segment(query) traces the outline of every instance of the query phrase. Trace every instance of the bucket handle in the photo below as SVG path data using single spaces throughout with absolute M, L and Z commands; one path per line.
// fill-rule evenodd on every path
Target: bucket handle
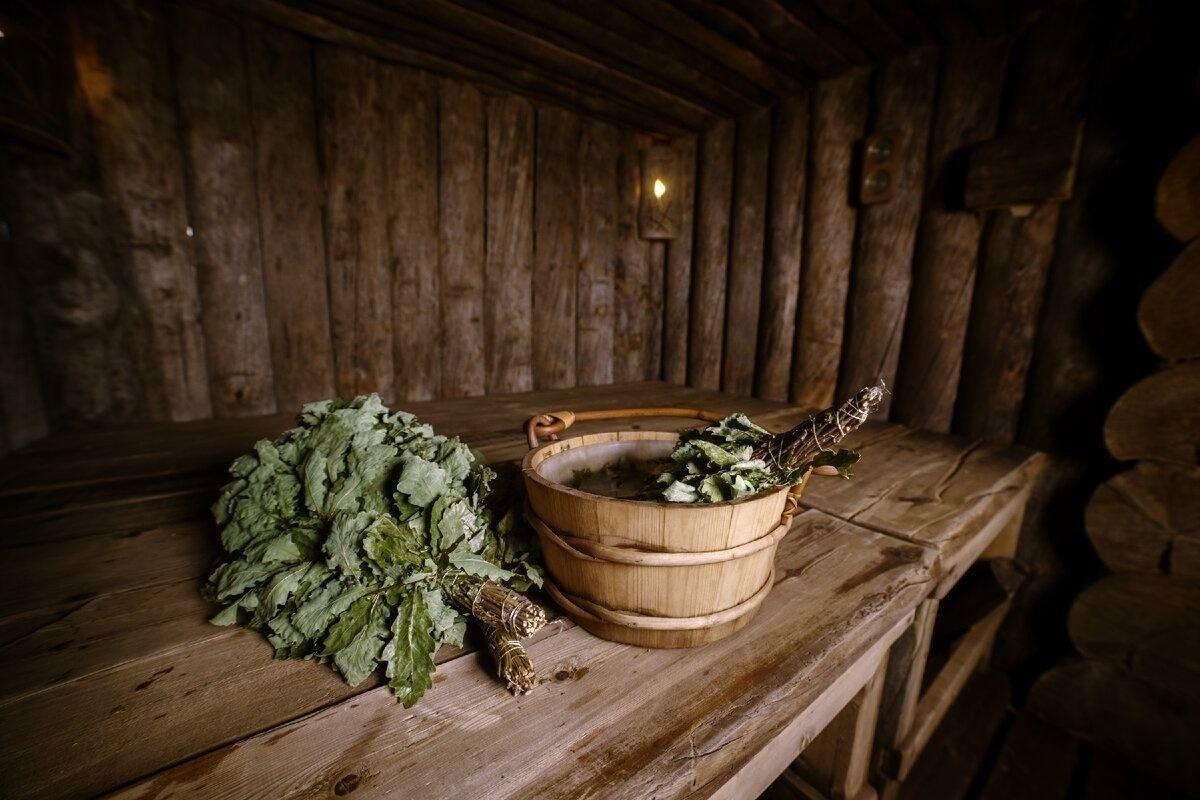
M 727 415 L 700 409 L 673 407 L 641 407 L 633 408 L 575 412 L 566 410 L 549 412 L 531 417 L 525 425 L 528 442 L 531 449 L 535 449 L 541 445 L 540 437 L 545 437 L 551 440 L 557 439 L 557 435 L 571 426 L 574 422 L 644 417 L 670 417 L 693 418 L 708 422 L 718 422 Z

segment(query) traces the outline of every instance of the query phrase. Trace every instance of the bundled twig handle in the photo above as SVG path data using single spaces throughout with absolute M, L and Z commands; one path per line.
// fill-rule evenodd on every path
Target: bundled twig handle
M 467 574 L 451 582 L 448 588 L 448 596 L 452 603 L 462 611 L 469 614 L 483 625 L 498 628 L 510 636 L 519 639 L 529 637 L 547 623 L 547 616 L 544 609 L 521 594 L 493 581 L 479 579 Z
M 497 668 L 497 674 L 513 695 L 528 694 L 536 684 L 537 677 L 528 653 L 520 642 L 500 628 L 486 624 L 481 624 L 482 631 Z

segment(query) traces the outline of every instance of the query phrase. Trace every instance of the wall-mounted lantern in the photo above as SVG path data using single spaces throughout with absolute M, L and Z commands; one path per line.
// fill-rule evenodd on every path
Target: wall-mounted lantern
M 675 238 L 678 234 L 680 225 L 680 204 L 676 198 L 679 182 L 675 152 L 670 146 L 663 144 L 654 144 L 642 151 L 641 164 L 641 185 L 639 215 L 639 233 L 642 239 L 667 240 Z

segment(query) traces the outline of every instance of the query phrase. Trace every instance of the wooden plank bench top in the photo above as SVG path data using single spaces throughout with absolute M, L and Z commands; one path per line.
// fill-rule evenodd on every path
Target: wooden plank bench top
M 196 588 L 216 556 L 215 530 L 203 511 L 221 481 L 221 468 L 261 436 L 273 436 L 292 424 L 287 415 L 54 436 L 0 463 L 0 544 L 5 550 L 0 575 L 0 797 L 78 797 L 119 790 L 121 796 L 292 797 L 330 794 L 481 797 L 712 796 L 761 781 L 763 754 L 778 751 L 785 765 L 866 682 L 941 570 L 938 544 L 963 539 L 999 497 L 1026 478 L 1031 458 L 882 425 L 859 434 L 865 452 L 854 482 L 812 481 L 808 511 L 798 516 L 777 557 L 777 584 L 753 624 L 729 640 L 693 651 L 653 651 L 602 642 L 559 618 L 529 648 L 545 684 L 525 698 L 508 697 L 472 649 L 441 651 L 434 687 L 415 709 L 403 710 L 375 680 L 350 688 L 327 667 L 303 661 L 274 661 L 268 644 L 255 632 L 210 626 Z M 775 427 L 800 413 L 774 403 L 650 383 L 407 405 L 443 433 L 460 435 L 494 462 L 515 459 L 525 450 L 518 428 L 527 415 L 550 409 L 673 404 L 745 411 Z M 159 481 L 169 477 L 189 502 L 162 502 Z M 682 427 L 688 420 L 642 420 L 645 428 Z M 920 524 L 908 526 L 900 505 L 915 507 Z M 909 460 L 908 471 L 884 458 Z

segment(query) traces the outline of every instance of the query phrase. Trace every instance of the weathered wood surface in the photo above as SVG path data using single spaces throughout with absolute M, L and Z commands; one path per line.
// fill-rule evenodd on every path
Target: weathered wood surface
M 393 314 L 395 370 L 395 392 L 398 400 L 429 400 L 439 395 L 441 383 L 441 322 L 439 257 L 438 100 L 436 81 L 428 74 L 391 65 L 381 68 L 385 129 L 391 132 L 385 141 L 389 178 L 389 203 L 388 234 L 393 275 Z
M 916 244 L 912 281 L 892 409 L 893 419 L 913 427 L 948 433 L 951 426 L 974 284 L 976 260 L 983 224 L 982 215 L 961 210 L 962 148 L 991 136 L 997 122 L 1009 43 L 1000 40 L 947 47 L 941 69 L 928 161 L 924 204 Z
M 576 382 L 576 296 L 581 243 L 581 202 L 579 177 L 581 164 L 581 131 L 579 118 L 554 108 L 538 108 L 536 160 L 535 245 L 532 293 L 533 313 L 532 343 L 533 351 L 533 386 L 538 389 L 560 388 Z M 590 264 L 595 267 L 597 253 Z
M 234 780 L 228 791 L 241 796 L 240 750 L 290 741 L 319 753 L 301 784 L 330 786 L 353 772 L 363 787 L 417 786 L 407 758 L 327 748 L 350 714 L 410 720 L 384 727 L 405 738 L 437 721 L 426 704 L 403 714 L 384 689 L 348 688 L 328 670 L 315 664 L 271 661 L 269 646 L 253 633 L 208 626 L 196 595 L 196 580 L 210 568 L 216 539 L 208 519 L 161 525 L 150 516 L 134 535 L 84 528 L 59 541 L 37 542 L 19 530 L 6 540 L 0 611 L 0 659 L 5 677 L 0 683 L 1 773 L 6 797 L 33 791 L 70 796 L 104 791 L 249 736 L 269 733 L 166 773 L 130 791 L 154 795 L 211 767 L 213 780 Z M 810 510 L 800 518 L 824 531 L 783 542 L 777 577 L 782 582 L 754 624 L 711 658 L 747 675 L 770 662 L 775 679 L 732 681 L 729 696 L 711 705 L 689 681 L 711 682 L 695 652 L 652 653 L 628 662 L 589 638 L 558 623 L 534 649 L 551 676 L 575 666 L 627 680 L 631 668 L 666 677 L 612 707 L 613 695 L 585 679 L 560 685 L 602 716 L 565 708 L 558 694 L 514 700 L 505 696 L 473 658 L 453 662 L 437 687 L 448 703 L 497 703 L 506 720 L 525 719 L 531 730 L 553 730 L 537 709 L 570 715 L 570 734 L 547 752 L 544 771 L 503 770 L 509 791 L 574 791 L 572 781 L 594 779 L 592 768 L 560 774 L 573 759 L 556 764 L 559 751 L 590 735 L 587 751 L 608 754 L 589 763 L 630 796 L 643 796 L 650 780 L 662 780 L 666 789 L 696 776 L 708 794 L 729 780 L 758 780 L 749 757 L 769 741 L 786 741 L 784 764 L 839 710 L 814 703 L 861 651 L 904 621 L 928 590 L 934 552 Z M 80 451 L 94 466 L 71 479 L 92 491 L 120 489 L 114 500 L 133 499 L 149 475 L 173 475 L 195 480 L 210 498 L 220 481 L 219 468 L 261 435 L 274 435 L 292 422 L 284 415 L 161 425 L 138 437 L 115 431 L 61 435 L 4 462 L 1 472 L 26 475 Z M 744 410 L 769 422 L 777 404 L 657 383 L 408 404 L 444 433 L 458 434 L 492 461 L 514 460 L 526 451 L 518 426 L 528 415 L 555 407 L 595 408 L 640 403 Z M 619 734 L 647 703 L 654 705 L 653 725 L 635 730 L 648 741 L 677 724 L 670 746 L 634 748 L 654 761 L 642 765 Z M 484 761 L 494 757 L 493 745 L 519 759 L 509 740 L 488 727 L 476 732 Z M 859 612 L 831 610 L 824 587 L 842 587 L 833 596 L 861 604 Z M 726 700 L 766 710 L 765 714 L 726 716 Z M 38 489 L 27 481 L 18 492 L 48 494 L 73 488 L 51 482 Z M 601 719 L 614 722 L 611 741 L 589 733 Z M 692 760 L 692 732 L 697 753 L 720 746 L 721 757 Z M 641 425 L 679 427 L 694 421 L 648 419 Z M 579 423 L 579 433 L 612 428 L 613 422 Z M 203 466 L 187 468 L 180 456 L 195 449 Z M 69 746 L 78 755 L 66 769 L 56 753 Z M 442 738 L 448 757 L 462 758 L 463 749 Z M 837 684 L 847 700 L 861 685 Z M 797 624 L 795 613 L 813 613 L 813 623 Z M 139 736 L 146 746 L 125 747 L 129 736 Z M 975 495 L 961 498 L 962 503 L 987 504 Z M 864 684 L 872 670 L 855 669 Z M 189 713 L 175 712 L 184 696 Z M 867 478 L 868 453 L 858 473 Z M 817 540 L 840 543 L 828 551 Z
M 1019 210 L 1031 205 L 1062 202 L 1072 197 L 1083 135 L 1083 124 L 1079 123 L 1061 128 L 1002 136 L 975 146 L 971 151 L 967 171 L 964 198 L 966 207 L 972 209 L 1014 208 Z
M 666 268 L 664 279 L 663 378 L 671 383 L 684 384 L 687 380 L 689 322 L 694 223 L 694 209 L 697 155 L 697 141 L 695 137 L 688 137 L 672 142 L 676 152 L 678 185 L 675 191 L 676 202 L 681 204 L 680 229 L 677 237 L 667 243 Z
M 772 109 L 762 109 L 738 118 L 736 129 L 730 249 L 721 384 L 722 391 L 743 395 L 753 393 L 755 378 L 756 354 L 763 283 L 764 236 L 767 208 L 768 163 L 771 152 Z
M 261 230 L 262 262 L 276 407 L 290 409 L 335 394 L 333 357 L 326 275 L 326 252 L 322 213 L 323 192 L 317 159 L 316 118 L 314 107 L 312 46 L 299 36 L 255 23 L 244 25 L 251 119 L 253 124 L 258 223 Z
M 1175 155 L 1159 182 L 1155 199 L 1156 214 L 1163 227 L 1177 239 L 1186 242 L 1200 235 L 1200 135 L 1192 139 Z
M 535 111 L 528 101 L 515 97 L 487 97 L 486 104 L 487 146 L 486 203 L 487 226 L 484 295 L 484 334 L 486 345 L 485 387 L 488 393 L 506 393 L 532 390 L 531 340 L 532 274 L 534 251 L 534 185 Z
M 860 539 L 871 535 L 812 511 L 800 518 L 780 557 L 780 581 L 745 634 L 698 651 L 645 651 L 595 639 L 572 627 L 532 645 L 529 652 L 552 687 L 520 699 L 504 695 L 475 657 L 459 658 L 442 668 L 438 685 L 414 712 L 398 708 L 386 687 L 368 691 L 351 703 L 341 703 L 130 787 L 128 797 L 184 791 L 197 796 L 244 796 L 270 784 L 276 797 L 327 790 L 350 775 L 356 775 L 358 791 L 379 797 L 401 786 L 409 793 L 444 796 L 444 775 L 453 762 L 457 791 L 469 796 L 576 796 L 586 788 L 614 797 L 673 796 L 699 788 L 705 795 L 719 788 L 745 759 L 771 741 L 797 715 L 817 703 L 825 688 L 875 640 L 905 618 L 923 580 L 920 548 L 887 554 L 887 538 Z M 270 747 L 272 762 L 287 772 L 250 774 L 243 764 L 263 764 L 262 749 Z M 831 598 L 822 608 L 796 602 L 815 593 Z M 755 715 L 728 715 L 730 704 L 764 709 Z M 443 734 L 448 719 L 462 720 L 453 737 Z M 729 679 L 714 687 L 710 679 L 715 668 Z M 796 614 L 811 614 L 812 621 L 797 625 Z M 806 571 L 820 557 L 820 573 Z M 421 759 L 410 759 L 419 741 Z M 630 675 L 647 676 L 631 684 Z
M 1145 459 L 1191 466 L 1200 462 L 1200 385 L 1200 363 L 1188 362 L 1164 370 L 1144 379 L 1126 391 L 1112 407 L 1104 424 L 1104 439 L 1109 452 L 1119 460 Z
M 71 5 L 70 23 L 77 81 L 91 119 L 101 182 L 118 216 L 115 242 L 127 255 L 122 278 L 131 287 L 144 323 L 144 335 L 133 354 L 142 369 L 146 407 L 156 419 L 188 420 L 212 415 L 195 269 L 188 248 L 183 166 L 178 146 L 176 109 L 169 80 L 168 39 L 160 3 L 135 7 L 106 3 Z
M 718 389 L 720 384 L 722 345 L 729 251 L 730 214 L 733 174 L 734 122 L 729 120 L 710 129 L 701 136 L 696 194 L 696 236 L 694 251 L 688 354 L 688 385 L 709 389 Z
M 343 49 L 320 47 L 315 52 L 318 124 L 326 199 L 325 224 L 330 312 L 337 391 L 346 396 L 375 391 L 388 400 L 392 397 L 394 378 L 392 308 L 393 277 L 388 250 L 386 169 L 382 127 L 383 109 L 380 93 L 380 64 L 366 56 Z
M 483 305 L 485 246 L 485 123 L 482 94 L 472 86 L 443 79 L 439 83 L 439 254 L 442 315 L 442 397 L 459 397 L 483 394 L 485 386 L 485 357 Z
M 758 358 L 755 369 L 756 395 L 766 399 L 784 401 L 788 400 L 795 338 L 797 309 L 802 275 L 802 251 L 804 235 L 805 196 L 811 103 L 810 92 L 782 99 L 774 109 L 770 137 L 770 171 L 768 182 L 766 262 L 763 269 L 761 318 L 758 343 Z
M 1033 686 L 1028 699 L 1028 707 L 1049 722 L 1065 729 L 1105 751 L 1117 754 L 1140 768 L 1169 782 L 1178 790 L 1190 791 L 1200 784 L 1200 766 L 1195 757 L 1195 733 L 1200 722 L 1200 706 L 1179 703 L 1126 673 L 1117 665 L 1085 659 L 1064 663 L 1043 674 Z
M 174 7 L 170 19 L 172 47 L 177 61 L 176 84 L 180 117 L 180 134 L 187 173 L 189 221 L 200 297 L 213 413 L 217 416 L 242 416 L 269 413 L 276 409 L 270 349 L 261 345 L 268 339 L 260 228 L 257 216 L 256 161 L 243 33 L 236 21 L 194 7 Z
M 837 386 L 858 211 L 851 200 L 852 170 L 856 143 L 865 134 L 869 104 L 870 73 L 853 70 L 842 77 L 820 83 L 812 93 L 812 133 L 807 181 L 807 218 L 804 227 L 800 301 L 790 389 L 791 400 L 802 408 L 819 409 L 833 404 Z
M 876 82 L 870 124 L 873 132 L 895 131 L 894 146 L 899 158 L 897 173 L 892 175 L 893 196 L 887 202 L 865 206 L 859 213 L 853 280 L 847 310 L 847 331 L 838 384 L 838 395 L 844 398 L 882 378 L 889 386 L 894 385 L 909 295 L 913 256 L 925 182 L 925 165 L 937 74 L 937 52 L 931 49 L 918 49 L 883 66 Z M 877 413 L 886 417 L 891 403 L 891 394 L 886 394 Z
M 1142 461 L 1129 470 L 1111 478 L 1095 490 L 1085 509 L 1085 527 L 1092 545 L 1106 566 L 1114 572 L 1163 572 L 1187 579 L 1200 578 L 1200 572 L 1194 571 L 1195 563 L 1188 558 L 1190 552 L 1200 547 L 1200 470 Z
M 1138 309 L 1138 321 L 1143 334 L 1153 350 L 1161 357 L 1171 360 L 1180 360 L 1200 357 L 1200 317 L 1195 312 L 1195 300 L 1200 297 L 1200 239 L 1191 243 L 1151 285 L 1142 297 Z
M 956 409 L 955 430 L 966 435 L 1011 442 L 1016 434 L 1049 267 L 1053 258 L 1060 205 L 1050 204 L 1037 207 L 1029 216 L 1019 219 L 1006 212 L 993 212 L 982 242 Z M 1025 33 L 1014 54 L 1001 129 L 1006 134 L 1045 130 L 1077 122 L 1086 93 L 1089 66 L 1095 43 L 1093 6 L 1073 1 L 1047 10 Z
M 645 379 L 649 360 L 648 322 L 649 316 L 650 282 L 649 243 L 639 237 L 637 222 L 641 182 L 641 162 L 638 135 L 622 130 L 618 135 L 619 158 L 616 162 L 618 173 L 617 254 L 614 273 L 613 379 L 619 382 Z
M 1118 574 L 1107 576 L 1084 590 L 1074 601 L 1068 619 L 1068 630 L 1075 647 L 1086 657 L 1120 665 L 1134 677 L 1170 694 L 1200 706 L 1200 610 L 1200 584 L 1154 574 Z
M 615 263 L 617 248 L 617 224 L 620 178 L 618 170 L 618 130 L 611 125 L 597 122 L 586 122 L 579 141 L 578 280 L 574 297 L 576 320 L 576 335 L 573 343 L 538 343 L 536 352 L 550 352 L 557 348 L 571 348 L 574 355 L 574 376 L 579 385 L 589 386 L 611 383 L 614 375 Z M 556 305 L 558 313 L 566 313 L 571 298 L 565 288 Z M 535 298 L 541 298 L 543 290 L 540 279 L 534 290 Z M 555 276 L 545 276 L 547 290 L 554 286 Z M 554 215 L 572 216 L 571 209 L 555 210 Z M 553 335 L 554 323 L 547 321 L 547 335 Z M 546 368 L 535 364 L 535 372 Z M 559 381 L 565 381 L 565 369 Z

